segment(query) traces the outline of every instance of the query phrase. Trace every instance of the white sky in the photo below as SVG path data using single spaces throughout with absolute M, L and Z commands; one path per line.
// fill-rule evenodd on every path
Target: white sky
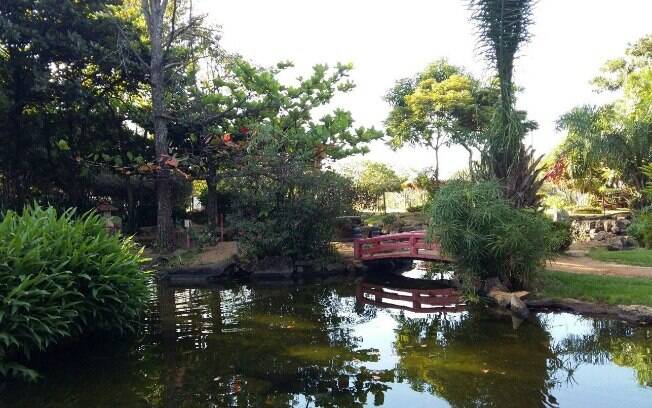
M 397 79 L 413 75 L 438 58 L 445 57 L 454 64 L 463 66 L 478 77 L 487 77 L 492 73 L 477 52 L 473 24 L 469 19 L 466 0 L 240 0 L 232 1 L 210 0 L 195 0 L 195 6 L 209 15 L 210 20 L 223 28 L 222 46 L 229 51 L 238 53 L 260 65 L 272 65 L 281 60 L 294 61 L 299 72 L 307 74 L 315 63 L 353 62 L 352 80 L 358 85 L 355 90 L 336 99 L 335 105 L 352 112 L 357 125 L 373 126 L 381 130 L 389 108 L 381 98 Z M 559 116 L 574 106 L 587 103 L 600 103 L 604 98 L 593 93 L 589 83 L 605 60 L 621 56 L 628 44 L 651 32 L 652 0 L 540 0 L 535 7 L 535 23 L 532 28 L 533 40 L 524 46 L 515 69 L 515 82 L 525 89 L 518 99 L 520 107 L 527 110 L 529 117 L 539 123 L 539 130 L 528 137 L 538 152 L 547 153 L 563 138 L 555 129 L 555 122 Z M 434 153 L 424 149 L 406 148 L 394 153 L 382 142 L 375 142 L 364 159 L 384 162 L 401 171 L 416 170 L 434 165 Z M 440 153 L 441 174 L 445 177 L 466 166 L 467 158 L 461 149 L 449 149 Z

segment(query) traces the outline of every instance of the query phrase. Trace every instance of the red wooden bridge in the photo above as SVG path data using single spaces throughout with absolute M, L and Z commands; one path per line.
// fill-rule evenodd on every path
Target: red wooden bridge
M 366 261 L 381 259 L 392 259 L 403 258 L 419 260 L 446 261 L 450 261 L 450 259 L 442 255 L 440 246 L 438 242 L 426 243 L 426 231 L 415 231 L 402 233 L 383 235 L 371 238 L 355 240 L 354 245 L 354 257 L 359 260 Z

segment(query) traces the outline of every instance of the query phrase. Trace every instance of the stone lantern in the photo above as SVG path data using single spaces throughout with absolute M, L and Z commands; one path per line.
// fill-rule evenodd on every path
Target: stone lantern
M 96 207 L 96 211 L 104 216 L 105 222 L 105 227 L 109 233 L 114 233 L 118 230 L 120 226 L 115 223 L 112 213 L 113 211 L 117 211 L 117 208 L 106 202 L 102 202 Z
M 112 213 L 113 211 L 117 211 L 117 208 L 106 202 L 102 202 L 96 207 L 96 211 L 101 214 L 106 218 L 110 218 L 112 217 Z

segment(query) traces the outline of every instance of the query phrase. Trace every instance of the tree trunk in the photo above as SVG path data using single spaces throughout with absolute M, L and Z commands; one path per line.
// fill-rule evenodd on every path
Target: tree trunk
M 206 211 L 208 219 L 209 229 L 212 232 L 217 231 L 218 221 L 218 214 L 217 183 L 217 179 L 215 165 L 213 161 L 209 159 L 208 166 L 208 176 L 206 177 L 207 189 L 207 196 Z
M 386 198 L 386 192 L 383 192 L 382 197 L 383 195 L 383 213 L 385 214 L 387 213 Z
M 167 122 L 165 115 L 166 108 L 164 99 L 165 89 L 163 30 L 166 0 L 143 0 L 142 5 L 146 20 L 150 37 L 151 50 L 150 73 L 150 79 L 152 98 L 152 119 L 154 127 L 155 151 L 157 162 L 161 166 L 156 179 L 157 221 L 157 243 L 160 251 L 166 252 L 174 250 L 175 245 L 174 227 L 172 219 L 172 192 L 169 169 L 165 168 L 163 157 L 168 156 Z
M 435 157 L 436 161 L 434 174 L 435 180 L 437 187 L 439 184 L 439 148 L 438 145 L 435 149 Z
M 468 161 L 469 170 L 469 174 L 472 178 L 473 174 L 473 154 L 472 150 L 468 145 L 464 144 L 461 143 L 461 146 L 467 151 L 469 156 Z
M 127 232 L 133 235 L 136 231 L 136 216 L 134 194 L 134 188 L 131 179 L 132 176 L 127 176 L 126 180 L 127 200 Z

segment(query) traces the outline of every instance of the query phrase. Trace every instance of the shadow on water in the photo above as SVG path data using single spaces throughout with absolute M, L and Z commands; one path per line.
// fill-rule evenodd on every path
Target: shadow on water
M 430 282 L 391 278 L 376 279 L 357 282 L 346 281 L 285 286 L 245 285 L 197 289 L 160 286 L 142 338 L 118 342 L 106 338 L 67 348 L 38 362 L 44 378 L 38 385 L 9 385 L 0 400 L 7 407 L 288 407 L 439 406 L 466 407 L 637 406 L 652 401 L 652 335 L 650 329 L 631 327 L 616 321 L 596 320 L 561 314 L 541 314 L 514 331 L 509 318 L 494 316 L 481 306 L 449 304 L 445 311 L 424 310 L 424 297 L 435 303 L 425 291 L 446 289 Z M 379 288 L 411 299 L 385 299 L 374 305 Z

